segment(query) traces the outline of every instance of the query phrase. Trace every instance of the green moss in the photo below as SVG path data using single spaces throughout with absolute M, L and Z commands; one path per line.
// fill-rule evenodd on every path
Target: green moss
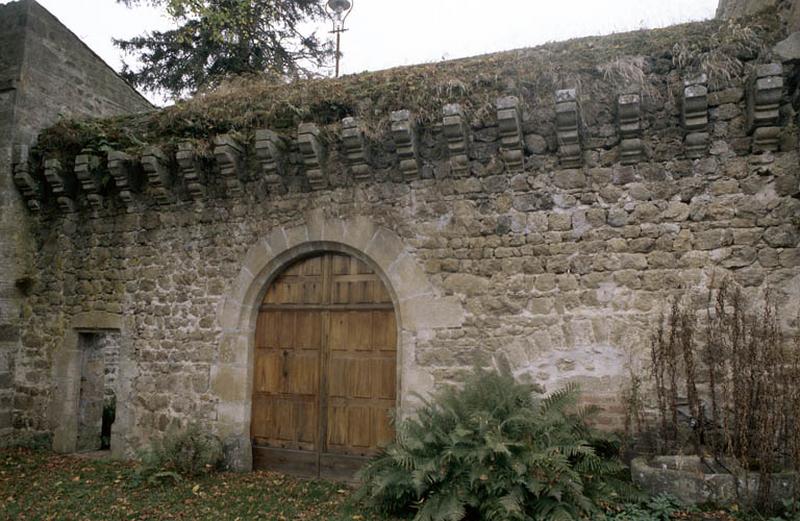
M 149 144 L 168 144 L 184 139 L 205 140 L 214 135 L 233 131 L 248 134 L 255 128 L 268 127 L 291 136 L 301 120 L 330 125 L 351 114 L 363 118 L 369 133 L 379 135 L 386 130 L 389 111 L 409 108 L 423 124 L 440 120 L 442 106 L 447 103 L 462 103 L 474 119 L 492 119 L 496 97 L 515 94 L 530 106 L 553 102 L 553 90 L 604 81 L 611 90 L 634 82 L 647 82 L 647 74 L 668 72 L 671 67 L 689 75 L 703 70 L 728 82 L 745 73 L 744 62 L 758 58 L 764 48 L 776 41 L 781 31 L 776 13 L 770 11 L 748 21 L 746 27 L 714 20 L 680 25 L 658 30 L 645 30 L 600 37 L 588 37 L 531 48 L 450 61 L 352 75 L 337 79 L 314 79 L 287 83 L 267 78 L 242 78 L 229 82 L 213 91 L 156 112 L 108 119 L 86 121 L 64 120 L 40 135 L 39 150 L 41 155 L 74 154 L 86 147 L 100 149 L 105 146 L 134 150 Z

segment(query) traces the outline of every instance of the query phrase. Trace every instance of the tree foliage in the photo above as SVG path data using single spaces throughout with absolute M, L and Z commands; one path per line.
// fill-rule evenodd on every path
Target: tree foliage
M 167 14 L 177 25 L 176 29 L 149 32 L 128 40 L 114 40 L 114 44 L 141 64 L 135 68 L 126 63 L 122 75 L 134 85 L 150 91 L 164 92 L 176 98 L 212 87 L 228 76 L 261 73 L 270 73 L 282 78 L 305 76 L 322 66 L 334 53 L 330 42 L 305 29 L 308 23 L 325 19 L 324 0 L 117 0 L 129 6 L 145 3 L 165 8 Z
M 593 410 L 577 408 L 578 387 L 569 386 L 546 397 L 535 396 L 535 386 L 517 383 L 510 373 L 478 371 L 460 389 L 453 387 L 440 391 L 418 411 L 418 416 L 400 423 L 397 429 L 397 440 L 362 470 L 360 495 L 373 505 L 390 513 L 415 511 L 415 521 L 450 521 L 473 520 L 501 521 L 572 520 L 599 512 L 599 500 L 613 502 L 630 489 L 620 480 L 624 467 L 615 456 L 615 445 L 612 439 L 591 429 L 584 421 Z

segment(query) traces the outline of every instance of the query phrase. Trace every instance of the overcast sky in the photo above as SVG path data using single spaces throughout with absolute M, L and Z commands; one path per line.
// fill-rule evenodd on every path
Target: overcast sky
M 713 17 L 718 0 L 354 0 L 354 9 L 347 22 L 348 32 L 343 35 L 342 49 L 344 54 L 342 69 L 343 74 L 468 56 L 541 44 L 575 37 L 658 27 Z M 160 15 L 160 10 L 147 6 L 128 9 L 112 0 L 38 0 L 115 69 L 121 69 L 122 57 L 111 41 L 112 37 L 128 38 L 146 31 L 170 28 L 169 21 Z M 326 32 L 331 28 L 326 25 L 319 32 Z

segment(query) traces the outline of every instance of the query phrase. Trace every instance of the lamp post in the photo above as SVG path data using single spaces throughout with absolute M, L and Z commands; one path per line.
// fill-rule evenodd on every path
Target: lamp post
M 328 10 L 332 13 L 333 25 L 333 29 L 331 33 L 336 34 L 336 62 L 335 77 L 339 78 L 341 51 L 341 33 L 346 31 L 344 25 L 346 20 L 353 8 L 353 2 L 350 0 L 329 0 L 327 4 Z

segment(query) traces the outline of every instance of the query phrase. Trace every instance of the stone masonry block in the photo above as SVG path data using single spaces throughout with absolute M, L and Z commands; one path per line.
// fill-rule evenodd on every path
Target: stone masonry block
M 265 240 L 258 240 L 249 250 L 242 263 L 242 267 L 248 271 L 254 276 L 258 276 L 261 269 L 273 258 L 274 254 L 272 249 Z
M 328 186 L 327 172 L 325 168 L 324 162 L 326 154 L 326 148 L 319 138 L 320 131 L 316 124 L 309 123 L 301 123 L 298 127 L 297 140 L 299 149 L 301 154 L 307 178 L 312 189 L 317 190 L 325 188 Z
M 358 216 L 341 225 L 343 241 L 349 245 L 360 250 L 365 251 L 368 245 L 378 230 L 378 228 L 371 219 L 365 216 Z
M 426 274 L 421 268 L 418 262 L 407 252 L 400 255 L 389 267 L 386 274 L 390 281 L 393 288 L 402 288 L 404 295 L 411 296 L 417 296 L 431 293 L 432 289 Z
M 404 179 L 409 180 L 417 179 L 419 176 L 419 158 L 416 127 L 415 121 L 410 111 L 406 110 L 395 111 L 390 114 L 391 126 L 391 132 L 396 148 L 399 160 L 399 168 L 403 175 Z
M 404 247 L 402 242 L 398 241 L 393 233 L 384 228 L 379 228 L 364 250 L 366 254 L 385 270 L 396 260 L 397 260 L 404 251 Z
M 340 219 L 327 219 L 322 230 L 322 236 L 323 240 L 332 242 L 348 244 L 345 238 L 346 230 L 348 223 Z
M 275 227 L 269 234 L 266 239 L 266 244 L 276 255 L 284 251 L 288 248 L 286 233 L 284 227 Z
M 247 368 L 229 365 L 225 365 L 214 369 L 211 376 L 212 380 L 212 392 L 223 402 L 241 403 L 245 401 L 247 397 Z
M 288 250 L 294 247 L 308 242 L 309 240 L 308 229 L 306 225 L 302 225 L 286 229 L 285 228 L 286 244 Z
M 442 328 L 454 328 L 461 327 L 465 319 L 465 312 L 457 297 L 420 296 L 400 302 L 400 313 L 404 329 L 420 331 Z

